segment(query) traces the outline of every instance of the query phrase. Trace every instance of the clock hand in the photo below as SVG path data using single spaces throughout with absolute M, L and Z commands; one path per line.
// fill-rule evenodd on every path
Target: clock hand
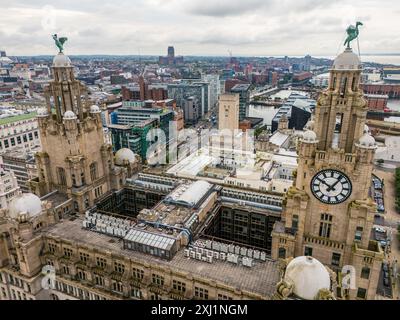
M 327 190 L 328 192 L 336 189 L 333 188 L 339 183 L 341 177 L 339 177 L 333 185 L 329 186 Z
M 326 181 L 318 179 L 320 182 L 321 180 L 321 183 L 325 184 L 329 189 L 330 186 Z

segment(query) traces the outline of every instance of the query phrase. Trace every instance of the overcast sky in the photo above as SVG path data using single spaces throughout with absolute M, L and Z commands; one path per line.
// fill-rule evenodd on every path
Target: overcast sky
M 50 34 L 56 33 L 69 38 L 64 48 L 67 54 L 143 54 L 164 55 L 168 45 L 173 45 L 177 55 L 228 55 L 228 50 L 232 51 L 233 55 L 336 55 L 345 37 L 345 28 L 359 20 L 363 22 L 360 33 L 360 48 L 362 53 L 400 53 L 400 0 L 200 0 L 116 0 L 112 1 L 92 0 L 0 0 L 0 49 L 6 50 L 9 55 L 24 55 L 53 54 L 57 52 Z

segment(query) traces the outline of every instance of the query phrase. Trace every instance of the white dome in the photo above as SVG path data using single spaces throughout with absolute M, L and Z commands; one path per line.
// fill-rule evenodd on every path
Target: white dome
M 101 112 L 99 107 L 96 105 L 92 105 L 90 108 L 90 113 L 99 113 Z
M 42 205 L 41 201 L 39 197 L 31 193 L 23 193 L 18 196 L 12 200 L 9 206 L 9 213 L 10 217 L 15 219 L 22 213 L 27 213 L 28 217 L 32 217 L 36 216 L 40 214 L 42 210 Z
M 48 116 L 48 112 L 46 108 L 42 107 L 43 108 L 39 108 L 37 111 L 37 116 L 41 117 Z
M 115 157 L 115 164 L 118 165 L 124 165 L 126 161 L 130 163 L 134 163 L 136 161 L 136 157 L 133 151 L 127 148 L 122 148 L 116 152 Z
M 67 56 L 62 53 L 59 53 L 54 57 L 53 62 L 53 66 L 56 67 L 70 67 L 71 65 L 71 61 L 68 56 Z
M 363 147 L 374 148 L 376 147 L 375 139 L 367 132 L 365 132 L 361 138 L 359 140 L 359 145 Z
M 287 266 L 285 273 L 284 280 L 294 285 L 293 292 L 294 294 L 303 299 L 314 300 L 321 289 L 326 289 L 330 290 L 330 286 L 331 282 L 329 273 L 323 264 L 316 259 L 309 256 L 302 256 L 294 258 Z
M 351 49 L 347 49 L 342 53 L 336 57 L 333 64 L 332 69 L 337 70 L 357 70 L 361 69 L 361 62 L 358 56 L 354 53 L 353 53 Z
M 306 130 L 303 135 L 302 140 L 304 142 L 310 143 L 314 143 L 317 142 L 317 136 L 315 132 L 311 130 Z
M 69 110 L 65 112 L 63 118 L 66 119 L 75 119 L 77 118 L 74 112 L 70 110 Z

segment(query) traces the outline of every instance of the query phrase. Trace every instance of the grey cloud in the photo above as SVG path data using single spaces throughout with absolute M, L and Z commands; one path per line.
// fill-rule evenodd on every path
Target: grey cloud
M 11 4 L 3 7 L 0 22 L 0 45 L 11 54 L 44 54 L 53 53 L 54 47 L 50 35 L 52 31 L 42 27 L 41 20 L 45 14 L 43 7 L 50 4 L 57 12 L 57 24 L 55 32 L 69 37 L 67 52 L 73 54 L 107 53 L 112 54 L 137 54 L 139 47 L 142 54 L 163 54 L 167 45 L 176 45 L 177 54 L 226 54 L 228 48 L 239 54 L 262 54 L 266 52 L 277 52 L 287 54 L 334 54 L 344 35 L 346 26 L 358 20 L 366 22 L 363 28 L 360 42 L 365 52 L 400 52 L 400 42 L 392 40 L 393 33 L 386 30 L 398 30 L 399 0 L 386 0 L 384 7 L 379 0 L 355 0 L 350 1 L 314 0 L 136 0 L 105 1 L 95 0 L 13 0 Z
M 333 3 L 337 4 L 344 0 L 338 0 L 334 2 L 329 0 L 258 0 L 192 0 L 188 1 L 182 0 L 181 4 L 185 12 L 196 15 L 215 17 L 238 16 L 246 14 L 251 14 L 260 15 L 264 14 L 266 18 L 273 16 L 297 12 L 309 12 L 317 9 L 321 7 L 331 6 Z

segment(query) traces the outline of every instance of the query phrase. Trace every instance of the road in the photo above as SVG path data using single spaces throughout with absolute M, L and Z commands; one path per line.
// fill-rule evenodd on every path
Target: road
M 386 211 L 384 215 L 384 220 L 376 221 L 379 225 L 385 226 L 384 227 L 387 231 L 392 233 L 392 242 L 391 247 L 386 260 L 391 264 L 395 264 L 397 260 L 400 263 L 400 242 L 398 238 L 398 232 L 397 227 L 400 221 L 400 214 L 396 212 L 394 198 L 395 200 L 394 175 L 394 171 L 389 171 L 391 172 L 381 170 L 377 167 L 372 171 L 375 175 L 384 180 L 385 187 L 384 194 L 384 202 Z M 399 299 L 400 295 L 400 286 L 399 277 L 397 277 L 396 286 L 394 289 L 394 299 Z M 399 266 L 398 262 L 396 266 Z

